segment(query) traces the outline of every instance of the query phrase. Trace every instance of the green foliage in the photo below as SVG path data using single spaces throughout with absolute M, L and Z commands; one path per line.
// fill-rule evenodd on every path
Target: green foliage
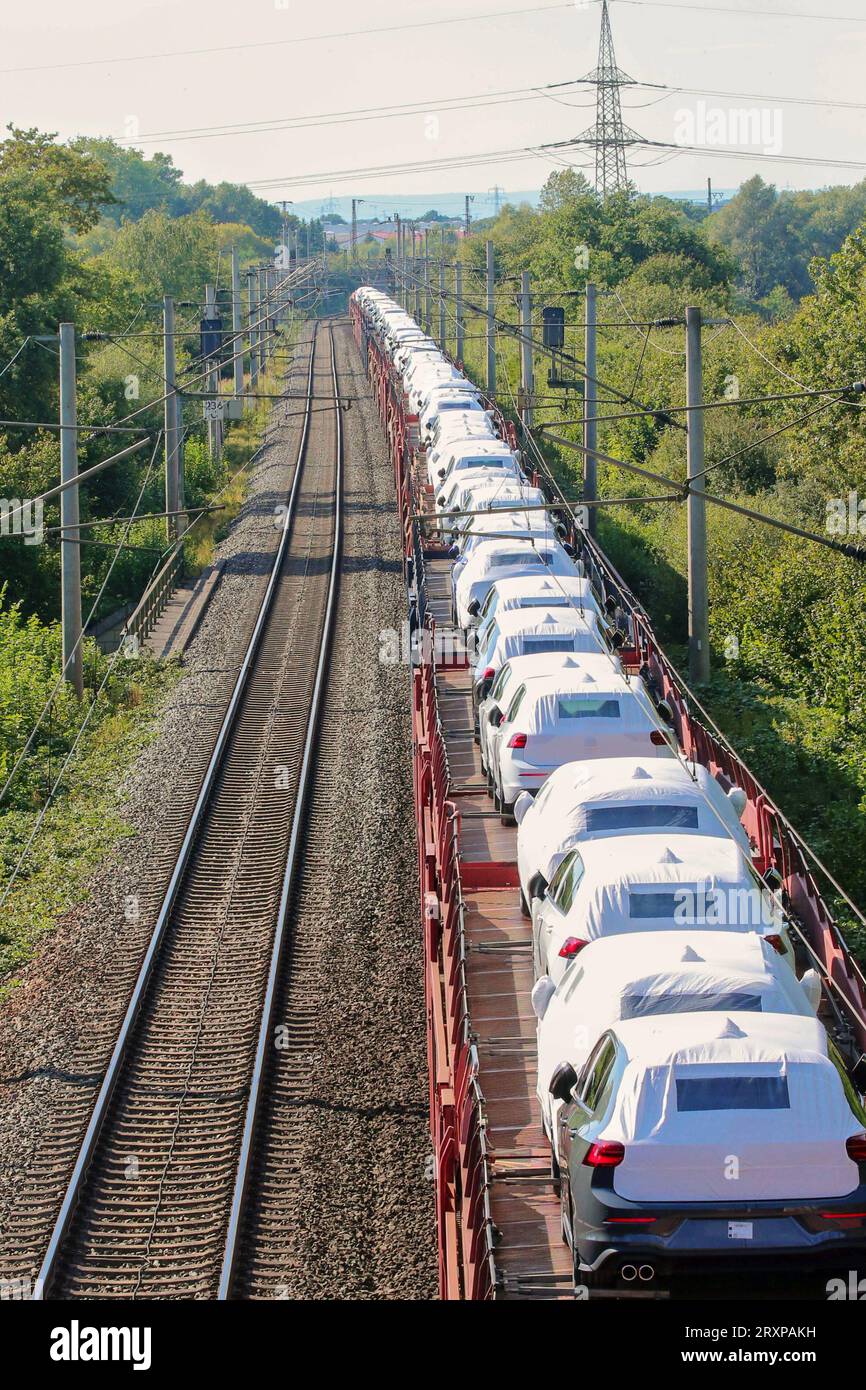
M 204 282 L 214 281 L 216 269 L 216 241 L 213 224 L 204 212 L 174 218 L 164 211 L 149 210 L 138 221 L 124 223 L 105 254 L 108 261 L 130 275 L 144 298 L 154 300 L 170 294 L 180 299 L 191 298 L 200 303 Z
M 32 956 L 41 934 L 85 894 L 87 881 L 122 837 L 132 832 L 117 815 L 123 776 L 136 754 L 155 733 L 158 705 L 179 674 L 175 666 L 162 667 L 145 657 L 117 662 L 64 775 L 56 797 L 23 861 L 4 909 L 0 929 L 0 975 L 4 992 L 15 984 L 14 973 Z M 4 782 L 55 685 L 60 663 L 60 625 L 42 626 L 35 617 L 25 621 L 17 609 L 3 604 L 0 594 L 0 784 Z M 10 786 L 0 817 L 0 881 L 5 887 L 19 861 L 82 723 L 85 709 L 63 685 L 52 701 L 50 714 Z M 84 665 L 94 689 L 105 676 L 108 661 L 88 642 Z
M 756 175 L 741 186 L 736 196 L 711 215 L 705 223 L 709 238 L 732 251 L 740 265 L 739 286 L 752 301 L 760 301 L 773 316 L 774 304 L 765 302 L 775 289 L 782 288 L 792 300 L 798 300 L 811 291 L 810 264 L 814 257 L 829 257 L 866 216 L 866 180 L 851 188 L 839 187 L 818 191 L 780 192 Z
M 55 204 L 54 216 L 64 225 L 77 232 L 86 231 L 98 221 L 100 208 L 114 203 L 109 169 L 99 157 L 84 149 L 55 144 L 56 135 L 39 133 L 36 129 L 22 130 L 9 125 L 10 136 L 0 143 L 0 175 L 36 176 L 44 185 L 50 186 Z

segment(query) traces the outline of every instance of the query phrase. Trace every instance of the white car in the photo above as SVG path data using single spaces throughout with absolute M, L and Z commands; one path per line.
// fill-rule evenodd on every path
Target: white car
M 652 835 L 630 835 L 585 842 L 565 853 L 542 898 L 534 898 L 532 931 L 534 976 L 549 975 L 556 986 L 588 943 L 600 937 L 618 934 L 681 930 L 685 944 L 696 927 L 735 933 L 758 932 L 794 967 L 794 956 L 785 919 L 775 898 L 767 892 L 741 850 L 729 836 L 695 838 L 671 833 Z
M 441 387 L 435 387 L 426 393 L 419 407 L 419 420 L 422 442 L 427 440 L 431 435 L 434 424 L 439 416 L 449 412 L 459 412 L 474 411 L 476 405 L 485 412 L 477 390 L 468 383 L 464 385 L 454 382 Z
M 546 575 L 510 578 L 497 581 L 490 590 L 477 615 L 479 634 L 490 624 L 497 614 L 514 610 L 538 607 L 573 608 L 581 612 L 588 610 L 601 614 L 589 580 L 582 575 L 581 561 L 572 561 L 576 572 L 573 577 L 552 578 Z
M 622 673 L 622 667 L 618 657 L 596 650 L 577 653 L 563 651 L 512 657 L 503 664 L 478 708 L 478 733 L 481 767 L 488 780 L 489 791 L 493 796 L 493 780 L 489 765 L 494 751 L 498 746 L 498 732 L 504 710 L 508 708 L 517 690 L 526 682 L 567 673 L 570 679 L 580 679 L 580 673 L 609 675 L 611 661 L 615 671 Z
M 517 658 L 551 653 L 605 655 L 602 631 L 593 614 L 564 610 L 515 610 L 502 616 L 501 623 L 495 620 L 483 646 L 479 646 L 470 657 L 470 664 L 474 665 L 472 684 L 473 726 L 478 733 L 480 707 L 487 698 L 503 666 Z M 488 740 L 494 726 L 488 715 Z M 488 771 L 493 772 L 492 763 Z
M 469 406 L 463 409 L 444 412 L 433 420 L 428 439 L 428 446 L 437 446 L 441 440 L 468 437 L 483 431 L 488 433 L 494 438 L 498 438 L 494 426 L 492 412 L 484 409 L 479 402 L 473 408 Z
M 687 768 L 677 759 L 616 756 L 565 763 L 550 776 L 535 799 L 521 796 L 514 808 L 518 823 L 517 858 L 524 912 L 529 916 L 529 905 L 545 888 L 566 851 L 588 840 L 629 835 L 653 835 L 669 830 L 681 835 L 712 836 L 729 833 L 747 857 L 752 852 L 748 836 L 739 818 L 745 804 L 744 794 L 727 795 L 711 773 L 700 764 Z
M 471 508 L 473 492 L 476 488 L 480 495 L 492 495 L 502 488 L 521 490 L 526 487 L 521 477 L 511 475 L 509 470 L 503 475 L 502 460 L 494 458 L 492 467 L 473 466 L 455 472 L 446 489 L 441 492 L 436 500 L 437 511 L 448 513 L 463 509 L 463 504 Z M 450 523 L 442 522 L 447 529 L 457 529 L 458 523 L 456 518 Z
M 396 349 L 394 355 L 394 364 L 401 376 L 405 388 L 406 378 L 412 364 L 424 356 L 438 349 L 434 341 L 418 329 L 417 335 L 403 339 Z
M 545 500 L 540 488 L 530 486 L 516 480 L 501 477 L 497 480 L 456 489 L 454 508 L 455 512 L 467 512 L 471 514 L 455 516 L 452 525 L 456 537 L 465 530 L 472 530 L 479 514 L 484 514 L 505 511 L 513 515 L 517 515 L 516 509 L 522 502 L 530 506 L 543 505 Z
M 441 442 L 440 447 L 428 452 L 428 475 L 430 483 L 440 496 L 445 489 L 450 489 L 457 478 L 457 474 L 484 467 L 520 477 L 519 459 L 513 450 L 492 434 L 484 433 L 469 439 L 462 438 L 453 442 L 446 440 Z
M 422 364 L 418 370 L 412 374 L 411 383 L 408 390 L 410 407 L 413 413 L 418 414 L 424 400 L 436 386 L 457 384 L 465 379 L 444 359 L 440 362 L 431 359 L 430 363 Z M 472 408 L 467 404 L 467 410 Z
M 453 592 L 454 612 L 458 625 L 465 628 L 470 625 L 482 605 L 494 583 L 506 578 L 544 574 L 574 578 L 575 572 L 573 560 L 558 542 L 548 545 L 525 541 L 492 541 L 477 551 L 463 570 Z
M 629 681 L 607 658 L 591 669 L 581 669 L 571 674 L 525 683 L 516 690 L 494 728 L 491 712 L 488 751 L 495 800 L 506 824 L 512 820 L 515 800 L 523 791 L 536 792 L 557 767 L 578 760 L 634 754 L 649 758 L 673 757 L 669 734 L 661 728 L 657 712 L 641 682 Z
M 800 982 L 769 943 L 754 931 L 737 936 L 725 931 L 701 930 L 691 933 L 685 946 L 681 932 L 632 933 L 593 940 L 555 987 L 549 976 L 541 976 L 533 989 L 532 1003 L 537 1019 L 537 1095 L 548 1140 L 555 1136 L 559 1104 L 549 1092 L 553 1072 L 565 1060 L 579 1073 L 601 1034 L 618 1022 L 630 1019 L 712 1012 L 734 1017 L 755 1013 L 814 1017 L 821 999 L 821 977 L 811 969 Z M 680 1020 L 686 1033 L 689 1019 Z
M 544 511 L 531 511 L 523 512 L 490 510 L 484 514 L 470 518 L 470 524 L 462 530 L 455 543 L 456 556 L 451 575 L 452 586 L 455 591 L 462 571 L 474 552 L 481 546 L 496 541 L 528 540 L 547 549 L 559 541 L 557 534 L 548 512 Z

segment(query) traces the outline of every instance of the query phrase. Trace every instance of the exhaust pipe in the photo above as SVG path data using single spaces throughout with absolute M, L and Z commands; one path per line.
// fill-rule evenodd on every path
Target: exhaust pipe
M 620 1274 L 622 1279 L 628 1282 L 634 1281 L 637 1276 L 638 1272 L 636 1268 L 633 1264 L 625 1264 L 621 1267 Z
M 641 1281 L 645 1282 L 649 1282 L 653 1280 L 655 1276 L 655 1267 L 649 1264 L 642 1264 L 638 1270 L 638 1276 Z

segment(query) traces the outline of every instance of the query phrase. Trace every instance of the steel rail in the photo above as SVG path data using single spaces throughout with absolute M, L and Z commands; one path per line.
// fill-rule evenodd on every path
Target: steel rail
M 318 661 L 296 798 L 265 996 L 259 1030 L 251 1087 L 247 1102 L 241 1147 L 226 1237 L 217 1299 L 224 1301 L 230 1298 L 240 1248 L 250 1173 L 254 1153 L 256 1129 L 263 1092 L 263 1081 L 271 1040 L 274 1009 L 286 936 L 289 903 L 302 860 L 302 841 L 311 770 L 324 700 L 339 577 L 342 541 L 343 433 L 333 330 L 329 325 L 330 354 L 336 426 L 335 457 L 335 510 L 333 552 Z
M 125 1059 L 129 1042 L 157 961 L 171 915 L 224 755 L 259 647 L 281 571 L 295 514 L 310 427 L 310 411 L 305 416 L 282 532 L 258 615 L 175 864 L 148 947 L 143 958 L 112 1054 L 34 1285 L 32 1301 L 45 1301 L 56 1274 L 60 1256 Z M 308 403 L 312 400 L 317 327 L 313 331 L 308 372 Z

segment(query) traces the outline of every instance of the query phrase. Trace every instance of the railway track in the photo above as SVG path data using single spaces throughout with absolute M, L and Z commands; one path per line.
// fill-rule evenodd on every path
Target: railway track
M 268 1078 L 272 1015 L 301 845 L 306 786 L 326 675 L 341 544 L 342 432 L 333 330 L 314 334 L 309 365 L 306 414 L 281 539 L 258 618 L 38 1276 L 35 1298 L 210 1298 L 229 1295 L 244 1220 L 253 1140 Z M 313 409 L 312 398 L 333 397 L 334 410 Z

